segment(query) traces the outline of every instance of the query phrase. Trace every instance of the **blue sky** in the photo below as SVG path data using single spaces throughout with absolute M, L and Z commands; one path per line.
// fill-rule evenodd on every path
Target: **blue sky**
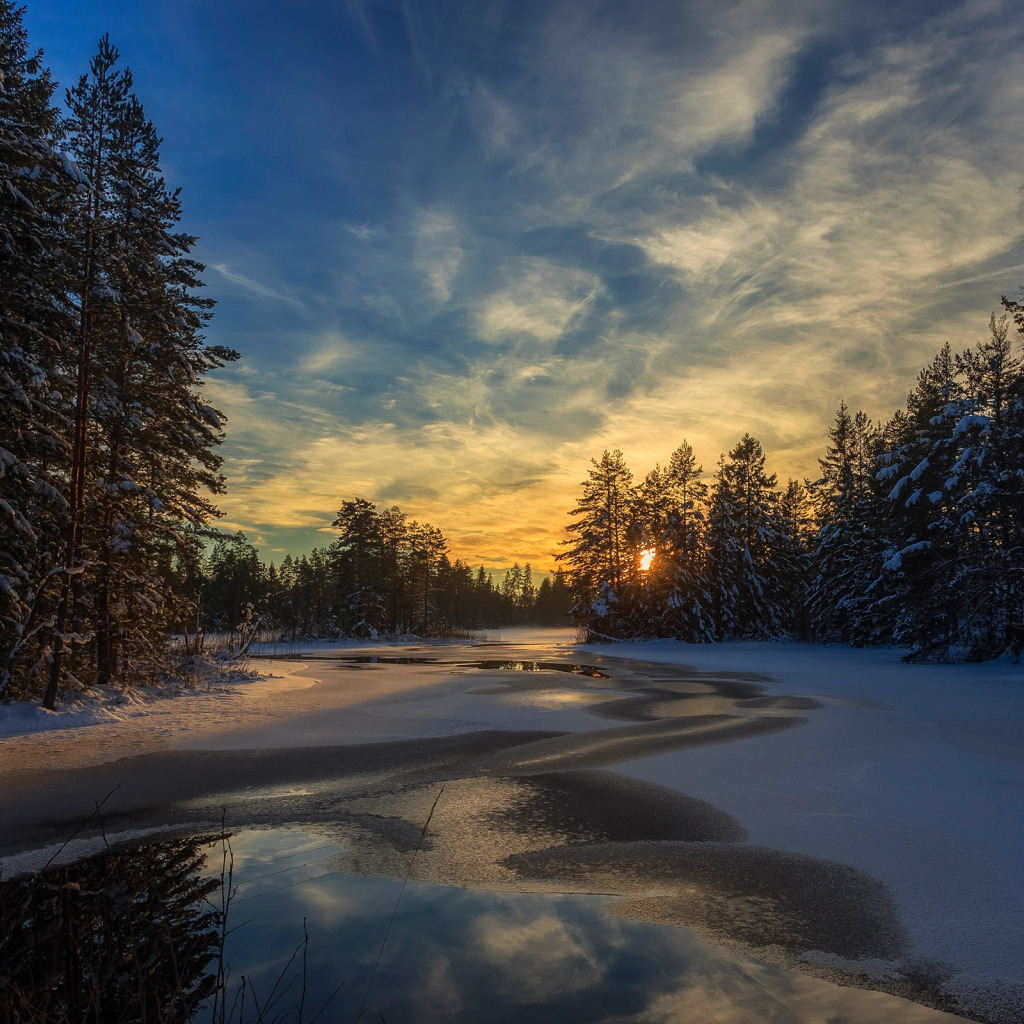
M 903 2 L 659 2 L 339 2 L 30 0 L 25 25 L 63 86 L 83 72 L 99 35 L 108 31 L 135 76 L 136 91 L 162 136 L 166 179 L 182 187 L 186 229 L 198 234 L 209 293 L 219 301 L 209 338 L 239 348 L 244 358 L 207 383 L 210 396 L 227 414 L 225 528 L 244 530 L 269 560 L 329 542 L 339 502 L 357 496 L 402 508 L 444 529 L 453 553 L 497 569 L 516 561 L 548 566 L 592 455 L 620 446 L 638 477 L 688 439 L 708 472 L 745 430 L 759 437 L 779 478 L 813 476 L 839 399 L 882 420 L 902 404 L 918 370 L 945 340 L 962 349 L 985 337 L 989 313 L 1024 281 L 1020 185 L 1024 183 L 1024 21 L 1010 0 Z

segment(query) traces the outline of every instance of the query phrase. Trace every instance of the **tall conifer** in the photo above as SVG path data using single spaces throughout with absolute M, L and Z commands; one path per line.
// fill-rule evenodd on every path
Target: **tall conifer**
M 61 536 L 68 505 L 67 483 L 69 387 L 66 371 L 75 323 L 67 296 L 71 287 L 64 221 L 75 189 L 82 187 L 82 175 L 61 150 L 60 117 L 52 102 L 54 85 L 39 53 L 30 50 L 22 19 L 24 9 L 6 0 L 0 0 L 0 696 L 33 686 L 51 651 L 53 606 L 61 584 Z
M 787 619 L 782 567 L 774 560 L 781 531 L 775 475 L 765 472 L 765 456 L 758 441 L 746 433 L 726 457 L 721 458 L 710 509 L 709 553 L 712 594 L 715 601 L 718 633 L 721 638 L 747 637 L 751 638 L 778 637 L 785 632 Z

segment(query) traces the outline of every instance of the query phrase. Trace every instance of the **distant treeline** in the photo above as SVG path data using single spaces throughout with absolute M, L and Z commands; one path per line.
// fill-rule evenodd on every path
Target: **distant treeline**
M 792 481 L 780 490 L 758 441 L 747 434 L 720 461 L 710 488 L 689 444 L 682 442 L 665 468 L 657 466 L 636 486 L 619 450 L 596 458 L 573 512 L 563 553 L 575 598 L 574 619 L 594 637 L 672 636 L 691 642 L 744 638 L 795 638 L 862 645 L 894 643 L 908 648 L 914 660 L 985 660 L 1006 653 L 1019 656 L 1024 640 L 1024 362 L 1010 340 L 1010 318 L 1024 334 L 1024 305 L 1003 300 L 1007 314 L 990 320 L 988 340 L 956 355 L 947 344 L 921 372 L 904 408 L 882 425 L 840 404 L 817 480 Z
M 370 501 L 356 499 L 344 502 L 333 525 L 340 531 L 334 543 L 296 558 L 287 555 L 279 565 L 262 563 L 257 549 L 240 533 L 217 541 L 198 574 L 188 581 L 198 612 L 198 624 L 207 631 L 235 630 L 242 621 L 267 629 L 283 639 L 377 636 L 410 633 L 433 637 L 460 630 L 528 623 L 565 626 L 572 601 L 565 573 L 560 571 L 535 586 L 531 565 L 513 565 L 498 585 L 482 565 L 475 572 L 461 559 L 450 560 L 445 539 L 439 528 L 412 520 L 396 505 L 380 511 Z

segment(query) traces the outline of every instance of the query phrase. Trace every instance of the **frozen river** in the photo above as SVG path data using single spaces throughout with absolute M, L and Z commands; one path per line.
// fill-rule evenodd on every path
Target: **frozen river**
M 900 666 L 895 654 L 765 643 L 693 648 L 669 642 L 580 649 L 558 631 L 509 631 L 473 645 L 359 649 L 321 645 L 265 652 L 261 679 L 169 700 L 142 702 L 113 717 L 93 716 L 88 727 L 25 731 L 0 738 L 3 876 L 41 867 L 100 803 L 102 809 L 59 854 L 64 861 L 141 834 L 199 835 L 224 822 L 232 835 L 238 891 L 232 913 L 250 921 L 227 950 L 234 970 L 271 987 L 283 952 L 308 921 L 307 971 L 312 1003 L 347 981 L 331 1006 L 346 1020 L 373 1005 L 385 1020 L 534 1020 L 725 1021 L 917 1021 L 953 1019 L 935 1006 L 981 1021 L 1022 1020 L 1024 885 L 1021 876 L 1024 799 L 1020 669 L 1010 666 L 953 669 Z

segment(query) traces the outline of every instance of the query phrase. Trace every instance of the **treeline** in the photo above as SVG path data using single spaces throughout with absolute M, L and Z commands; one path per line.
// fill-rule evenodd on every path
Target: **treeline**
M 208 496 L 223 490 L 216 447 L 222 439 L 222 415 L 200 399 L 202 376 L 238 354 L 204 342 L 202 333 L 212 302 L 197 295 L 202 267 L 188 255 L 196 239 L 175 229 L 181 218 L 180 194 L 165 183 L 159 164 L 159 136 L 132 90 L 131 72 L 118 68 L 118 52 L 104 37 L 88 70 L 66 94 L 66 111 L 53 105 L 55 83 L 26 38 L 19 6 L 0 0 L 0 698 L 41 692 L 48 708 L 66 686 L 150 678 L 163 663 L 166 637 L 189 611 L 179 581 L 202 557 L 205 525 L 218 514 Z
M 342 637 L 374 638 L 379 636 L 413 633 L 424 636 L 441 636 L 459 630 L 528 623 L 566 625 L 572 601 L 566 576 L 562 571 L 534 586 L 532 566 L 515 564 L 498 584 L 482 565 L 475 572 L 461 559 L 450 560 L 446 540 L 439 528 L 412 520 L 397 506 L 381 510 L 363 498 L 344 502 L 333 525 L 340 531 L 334 543 L 296 558 L 287 555 L 280 565 L 262 563 L 257 549 L 241 534 L 218 540 L 207 559 L 201 579 L 191 581 L 203 630 L 229 632 L 245 622 L 287 640 Z
M 563 558 L 574 589 L 574 619 L 594 637 L 672 636 L 690 642 L 791 637 L 822 642 L 901 645 L 914 660 L 985 660 L 1008 652 L 1017 658 L 1024 643 L 1024 363 L 1011 341 L 1010 318 L 1024 334 L 1024 305 L 1003 299 L 1006 314 L 990 320 L 988 340 L 957 354 L 947 344 L 921 372 L 905 406 L 883 425 L 840 404 L 817 479 L 778 485 L 758 441 L 746 434 L 720 462 L 710 487 L 686 442 L 673 453 L 667 467 L 657 466 L 637 485 L 620 452 L 606 452 L 594 464 L 573 512 Z

